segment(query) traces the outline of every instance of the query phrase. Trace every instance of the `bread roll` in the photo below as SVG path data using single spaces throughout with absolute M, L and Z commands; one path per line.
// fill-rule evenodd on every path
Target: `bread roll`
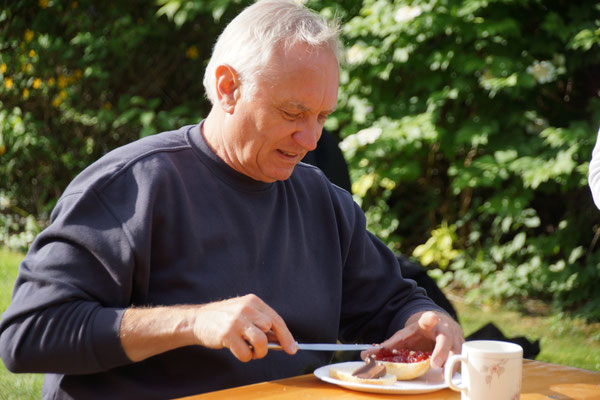
M 385 366 L 388 373 L 393 375 L 399 380 L 411 380 L 419 377 L 427 373 L 430 368 L 430 361 L 431 360 L 427 359 L 419 362 L 405 363 L 379 361 Z
M 405 349 L 393 349 L 381 348 L 376 354 L 372 354 L 370 357 L 385 366 L 388 373 L 395 375 L 398 380 L 411 380 L 419 377 L 427 373 L 430 368 L 430 360 L 431 352 L 416 351 Z
M 380 385 L 393 385 L 396 381 L 396 376 L 387 372 L 385 376 L 378 378 L 370 379 L 360 378 L 353 375 L 354 370 L 356 370 L 356 366 L 341 366 L 339 367 L 331 367 L 329 370 L 329 374 L 332 378 L 349 382 L 369 384 Z

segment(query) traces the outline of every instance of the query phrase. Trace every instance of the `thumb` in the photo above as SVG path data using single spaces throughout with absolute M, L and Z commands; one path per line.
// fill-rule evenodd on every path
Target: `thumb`
M 418 320 L 418 324 L 420 328 L 426 331 L 431 332 L 435 328 L 439 321 L 439 317 L 433 312 L 432 311 L 428 311 L 424 313 L 423 313 L 419 319 Z

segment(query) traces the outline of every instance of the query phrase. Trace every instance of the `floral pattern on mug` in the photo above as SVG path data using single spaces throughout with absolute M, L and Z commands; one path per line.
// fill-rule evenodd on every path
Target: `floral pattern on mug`
M 498 362 L 494 364 L 482 366 L 484 367 L 482 369 L 485 374 L 485 379 L 487 384 L 491 386 L 492 379 L 494 374 L 499 377 L 503 374 L 505 370 L 504 366 L 508 361 L 508 359 L 503 359 Z

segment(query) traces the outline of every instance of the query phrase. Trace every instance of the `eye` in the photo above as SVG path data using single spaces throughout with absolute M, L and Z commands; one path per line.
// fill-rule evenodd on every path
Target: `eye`
M 320 114 L 318 117 L 318 121 L 322 124 L 324 124 L 328 117 L 328 114 Z
M 300 118 L 301 114 L 301 113 L 288 112 L 288 111 L 283 110 L 283 112 L 284 116 L 288 119 L 293 120 Z

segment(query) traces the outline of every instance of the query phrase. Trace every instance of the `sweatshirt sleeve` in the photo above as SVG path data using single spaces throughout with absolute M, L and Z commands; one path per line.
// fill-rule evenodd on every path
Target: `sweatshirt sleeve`
M 127 236 L 120 223 L 103 205 L 92 190 L 85 193 L 72 194 L 60 200 L 53 214 L 54 218 L 50 226 L 37 237 L 19 268 L 19 273 L 14 289 L 11 304 L 4 313 L 0 325 L 0 354 L 7 368 L 14 372 L 77 374 L 94 373 L 130 363 L 121 346 L 119 331 L 121 319 L 130 298 L 134 260 Z
M 595 204 L 600 210 L 600 129 L 598 132 L 598 137 L 594 149 L 593 149 L 591 161 L 589 167 L 589 174 L 588 178 L 589 184 Z
M 388 338 L 404 326 L 410 316 L 420 311 L 433 310 L 446 313 L 443 309 L 435 304 L 426 294 L 425 290 L 417 286 L 415 282 L 402 277 L 397 258 L 387 246 L 367 230 L 365 216 L 355 203 L 354 208 L 355 214 L 351 240 L 346 257 L 343 275 L 342 310 L 340 326 L 340 336 L 342 340 L 351 341 L 359 340 L 366 343 L 379 343 Z

